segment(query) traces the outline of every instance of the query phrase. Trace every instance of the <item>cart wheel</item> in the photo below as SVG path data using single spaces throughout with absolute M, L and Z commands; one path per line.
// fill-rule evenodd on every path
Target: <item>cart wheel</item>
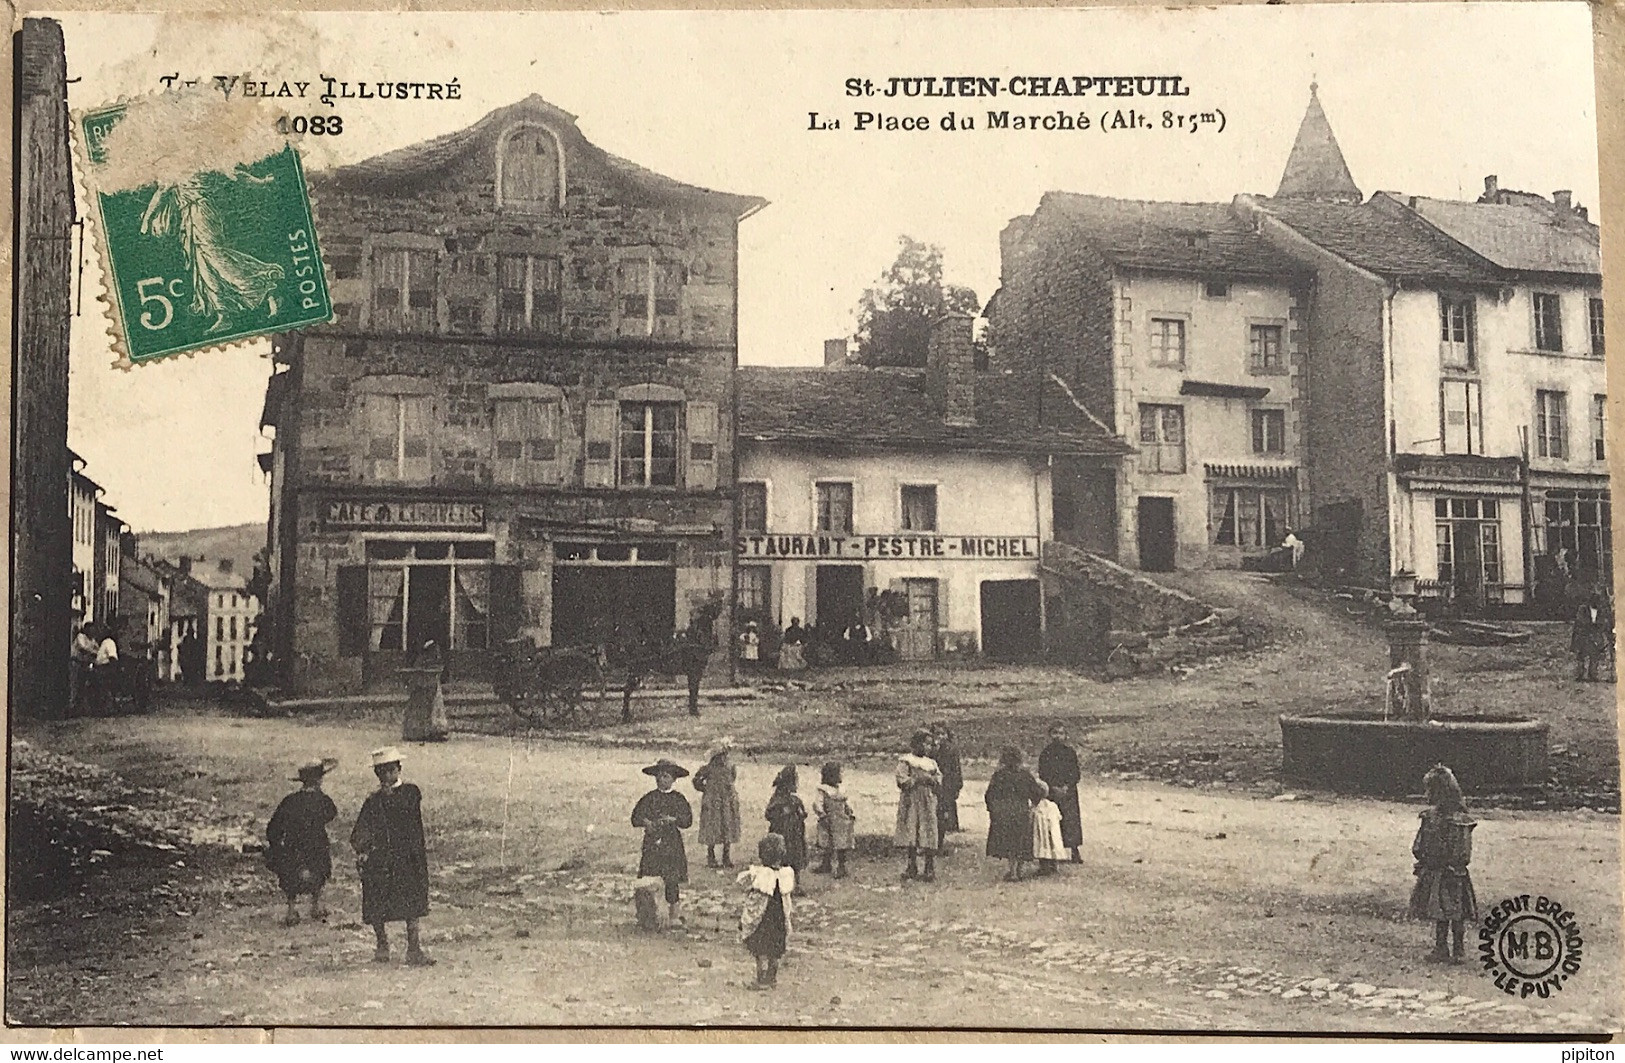
M 508 703 L 512 711 L 519 721 L 527 728 L 535 728 L 545 724 L 545 714 L 538 716 L 544 706 L 523 695 L 515 693 L 510 698 Z

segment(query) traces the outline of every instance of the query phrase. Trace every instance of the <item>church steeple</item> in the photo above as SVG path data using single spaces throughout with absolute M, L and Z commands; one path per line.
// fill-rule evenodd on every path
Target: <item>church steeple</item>
M 1318 97 L 1318 84 L 1311 83 L 1310 99 L 1276 193 L 1277 197 L 1301 198 L 1358 204 L 1364 199 L 1353 179 Z

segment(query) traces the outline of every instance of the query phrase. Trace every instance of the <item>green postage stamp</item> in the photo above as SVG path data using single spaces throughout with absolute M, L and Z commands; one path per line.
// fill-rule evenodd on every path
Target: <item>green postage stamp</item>
M 115 343 L 128 363 L 138 364 L 181 353 L 225 346 L 245 339 L 330 321 L 334 313 L 318 247 L 311 203 L 299 155 L 290 143 L 228 129 L 223 150 L 210 158 L 205 143 L 220 127 L 195 100 L 154 98 L 86 112 L 79 119 L 91 204 L 97 218 Z

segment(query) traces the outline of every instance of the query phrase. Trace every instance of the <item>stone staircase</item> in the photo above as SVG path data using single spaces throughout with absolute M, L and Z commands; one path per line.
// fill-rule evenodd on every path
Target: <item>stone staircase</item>
M 1061 660 L 1098 669 L 1110 678 L 1169 671 L 1194 662 L 1258 647 L 1263 641 L 1263 625 L 1243 619 L 1237 610 L 1214 608 L 1188 594 L 1070 544 L 1051 541 L 1043 545 L 1041 563 L 1051 654 Z

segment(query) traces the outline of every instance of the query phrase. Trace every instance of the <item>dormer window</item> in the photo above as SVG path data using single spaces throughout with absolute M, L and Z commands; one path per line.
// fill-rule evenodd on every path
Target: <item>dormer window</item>
M 1187 231 L 1180 234 L 1184 243 L 1188 248 L 1202 250 L 1206 250 L 1209 245 L 1209 238 L 1208 233 L 1201 231 Z
M 561 145 L 557 135 L 544 126 L 528 124 L 514 127 L 504 134 L 497 147 L 496 176 L 498 206 L 508 210 L 542 213 L 550 212 L 563 206 L 564 176 Z

